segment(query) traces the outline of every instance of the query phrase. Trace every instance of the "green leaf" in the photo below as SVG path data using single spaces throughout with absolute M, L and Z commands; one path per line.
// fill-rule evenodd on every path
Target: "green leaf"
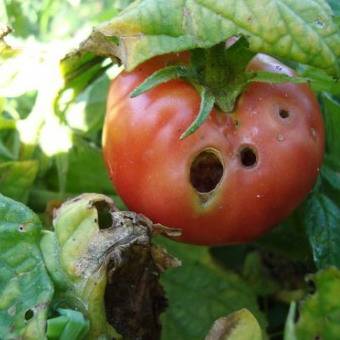
M 324 71 L 314 67 L 304 65 L 299 68 L 299 72 L 302 76 L 304 78 L 308 80 L 313 90 L 317 92 L 327 92 L 334 95 L 340 95 L 340 78 L 337 79 L 330 76 Z
M 321 96 L 322 109 L 324 113 L 324 118 L 326 130 L 326 145 L 325 149 L 324 163 L 321 169 L 321 186 L 320 190 L 331 199 L 340 207 L 340 197 L 339 193 L 340 185 L 339 180 L 340 182 L 340 161 L 339 157 L 340 151 L 340 136 L 339 132 L 340 120 L 340 103 L 338 99 L 324 92 Z
M 183 340 L 190 339 L 203 339 L 208 332 L 212 324 L 217 318 L 242 308 L 246 308 L 254 314 L 262 327 L 265 327 L 266 322 L 257 305 L 256 296 L 250 287 L 236 274 L 230 271 L 224 271 L 214 263 L 206 247 L 191 246 L 168 240 L 160 237 L 156 242 L 163 246 L 172 254 L 178 258 L 184 263 L 181 267 L 163 273 L 162 282 L 165 288 L 170 304 L 168 309 L 163 316 L 163 331 L 162 340 L 173 339 Z
M 102 152 L 100 148 L 81 139 L 76 139 L 73 147 L 68 154 L 69 166 L 66 181 L 66 191 L 77 194 L 84 192 L 99 192 L 107 194 L 113 194 L 113 188 L 104 163 Z
M 118 11 L 122 11 L 123 10 L 130 4 L 135 0 L 115 0 L 114 2 L 114 6 Z
M 116 241 L 110 234 L 113 230 L 105 229 L 104 233 L 100 232 L 99 222 L 100 218 L 96 203 L 110 212 L 114 204 L 110 199 L 102 195 L 90 194 L 85 194 L 63 204 L 58 211 L 53 222 L 55 233 L 46 233 L 41 241 L 41 247 L 47 268 L 56 286 L 58 295 L 55 300 L 65 304 L 69 308 L 79 310 L 84 313 L 90 322 L 89 338 L 113 337 L 115 332 L 107 322 L 104 303 L 104 297 L 107 281 L 106 272 L 108 263 L 107 258 L 110 248 Z
M 0 266 L 1 270 L 0 275 L 0 330 L 1 338 L 6 339 L 17 339 L 22 338 L 30 340 L 42 339 L 46 339 L 45 331 L 48 307 L 53 294 L 53 287 L 47 274 L 39 247 L 41 228 L 41 224 L 37 216 L 30 210 L 22 204 L 0 195 Z
M 4 130 L 13 129 L 15 128 L 15 121 L 11 119 L 1 118 L 0 119 L 0 130 Z
M 47 325 L 47 335 L 49 339 L 68 340 L 70 339 L 75 340 L 82 340 L 87 334 L 89 330 L 90 326 L 88 321 L 84 318 L 83 314 L 78 311 L 73 310 L 69 309 L 63 309 L 59 308 L 58 311 L 60 316 L 53 318 L 48 320 Z
M 248 254 L 245 260 L 243 269 L 242 276 L 252 288 L 257 295 L 262 296 L 273 294 L 279 290 L 279 285 L 273 278 L 263 265 L 262 260 L 258 252 L 255 251 Z
M 246 309 L 242 309 L 230 314 L 226 317 L 223 317 L 215 321 L 215 322 L 206 339 L 207 340 L 263 340 L 261 329 L 256 319 L 251 312 Z
M 331 162 L 326 159 L 324 164 L 321 170 L 321 174 L 322 178 L 323 179 L 328 182 L 328 184 L 332 187 L 337 191 L 340 191 L 340 172 L 333 169 L 336 168 L 340 169 L 340 159 L 338 162 L 337 160 L 337 165 L 333 167 L 331 166 Z
M 321 101 L 323 109 L 324 115 L 325 125 L 327 133 L 326 134 L 326 155 L 334 155 L 335 158 L 338 158 L 340 153 L 340 135 L 339 131 L 340 121 L 340 101 L 333 97 L 328 94 L 323 94 L 321 97 Z
M 339 16 L 340 14 L 340 4 L 338 0 L 328 0 L 328 2 L 330 5 L 332 9 L 336 16 Z
M 66 185 L 67 175 L 69 167 L 69 154 L 67 153 L 61 153 L 54 156 L 57 170 L 58 182 L 58 189 L 61 195 L 65 194 L 66 189 Z
M 327 197 L 333 201 L 340 208 L 340 193 L 339 195 L 340 187 L 340 159 L 333 155 L 332 156 L 326 155 L 324 159 L 324 163 L 321 169 L 321 185 L 319 188 L 320 192 L 324 193 Z
M 39 182 L 40 186 L 48 190 L 51 190 L 60 193 L 60 180 L 61 178 L 64 191 L 64 193 L 68 193 L 68 196 L 80 194 L 84 192 L 99 192 L 110 195 L 114 194 L 113 186 L 109 178 L 105 165 L 101 149 L 93 143 L 87 141 L 82 138 L 76 136 L 72 139 L 74 144 L 68 152 L 57 155 L 59 165 L 47 172 L 46 177 Z M 63 194 L 62 192 L 60 197 L 61 199 Z
M 2 194 L 23 202 L 26 202 L 30 190 L 33 184 L 37 174 L 38 169 L 38 165 L 37 161 L 31 160 L 33 161 L 13 161 L 0 163 L 0 191 Z
M 56 100 L 58 108 L 57 112 L 60 117 L 64 119 L 64 110 L 70 103 L 90 85 L 100 78 L 108 68 L 112 66 L 112 62 L 107 62 L 104 57 L 96 56 L 92 53 L 80 53 L 73 52 L 61 60 L 60 65 L 60 71 L 64 81 L 64 86 L 60 91 Z
M 312 255 L 308 239 L 303 221 L 304 211 L 303 207 L 300 207 L 283 222 L 277 226 L 271 231 L 267 233 L 255 242 L 256 245 L 265 250 L 279 255 L 291 261 L 312 263 Z
M 69 105 L 65 114 L 66 120 L 69 126 L 83 136 L 91 137 L 96 135 L 102 129 L 106 108 L 107 95 L 109 90 L 110 80 L 107 75 L 103 75 L 89 86 Z
M 96 56 L 91 53 L 87 53 L 81 54 L 72 53 L 69 55 L 62 59 L 60 65 L 60 70 L 65 82 L 67 88 L 68 86 L 73 87 L 76 83 L 77 77 L 81 76 L 85 76 L 86 73 L 90 73 L 95 74 L 94 69 L 98 68 L 97 67 L 98 63 L 103 62 L 104 58 Z M 91 78 L 91 76 L 87 76 L 86 78 Z M 71 83 L 74 81 L 75 83 Z
M 299 318 L 296 326 L 296 338 L 300 340 L 306 340 L 319 338 L 322 339 L 338 339 L 340 332 L 340 301 L 338 297 L 340 296 L 340 271 L 334 268 L 330 268 L 326 270 L 321 271 L 311 278 L 315 285 L 316 291 L 313 295 L 309 296 L 303 303 L 299 311 Z
M 306 203 L 305 208 L 304 221 L 311 246 L 312 247 L 314 260 L 318 268 L 323 268 L 334 265 L 340 267 L 340 250 L 339 246 L 340 242 L 340 210 L 338 206 L 326 196 L 324 194 L 316 193 L 310 196 Z
M 57 238 L 55 236 L 54 232 L 47 230 L 43 230 L 43 237 L 40 244 L 41 251 L 44 256 L 45 263 L 56 290 L 66 290 L 72 288 L 72 283 L 65 272 L 64 272 L 60 257 L 60 250 Z M 48 256 L 45 255 L 48 254 Z
M 212 94 L 208 89 L 203 87 L 201 94 L 201 99 L 200 108 L 198 114 L 196 118 L 183 134 L 180 137 L 181 141 L 182 140 L 195 132 L 205 121 L 208 117 L 210 113 L 213 108 L 215 102 L 215 98 Z
M 32 34 L 38 34 L 37 27 L 35 24 L 36 14 L 40 10 L 41 2 L 39 1 L 29 1 L 23 2 L 19 0 L 9 0 L 5 2 L 6 4 L 6 10 L 9 21 L 10 26 L 15 30 L 15 35 L 23 37 L 27 37 Z
M 146 79 L 137 87 L 131 92 L 130 97 L 135 97 L 161 84 L 171 80 L 177 79 L 182 77 L 186 77 L 190 76 L 190 71 L 188 67 L 181 65 L 172 65 L 174 66 L 169 66 L 161 69 L 155 72 L 150 76 Z
M 0 139 L 0 160 L 13 160 L 14 158 L 13 154 L 8 149 L 3 143 Z
M 189 1 L 181 0 L 143 0 L 134 3 L 110 22 L 99 26 L 90 37 L 82 46 L 84 50 L 100 51 L 101 55 L 114 55 L 119 57 L 123 62 L 127 70 L 131 70 L 139 64 L 155 55 L 198 48 L 209 48 L 225 40 L 234 35 L 244 35 L 249 41 L 252 52 L 264 52 L 279 57 L 318 67 L 335 74 L 340 72 L 339 58 L 340 54 L 340 35 L 332 16 L 332 12 L 326 1 L 322 0 L 311 1 L 307 0 L 296 1 L 286 0 L 277 1 L 263 0 L 240 1 L 236 0 L 193 0 Z M 119 38 L 119 44 L 107 44 L 106 38 L 115 37 Z

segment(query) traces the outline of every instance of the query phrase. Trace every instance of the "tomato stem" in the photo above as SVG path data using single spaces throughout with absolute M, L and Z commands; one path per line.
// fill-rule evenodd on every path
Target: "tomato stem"
M 251 72 L 246 69 L 248 64 L 255 55 L 255 52 L 250 51 L 248 41 L 243 37 L 231 37 L 228 41 L 216 45 L 208 49 L 197 49 L 191 50 L 191 57 L 189 65 L 173 65 L 165 67 L 155 72 L 136 88 L 131 92 L 130 97 L 135 97 L 161 84 L 174 79 L 183 79 L 191 84 L 199 92 L 201 99 L 200 109 L 196 118 L 185 132 L 180 137 L 181 140 L 193 133 L 202 125 L 209 115 L 215 104 L 222 112 L 229 113 L 233 112 L 237 99 L 245 89 L 250 82 L 257 81 L 274 83 L 291 82 L 297 83 L 306 82 L 306 79 L 301 77 L 291 77 L 285 74 L 269 72 Z

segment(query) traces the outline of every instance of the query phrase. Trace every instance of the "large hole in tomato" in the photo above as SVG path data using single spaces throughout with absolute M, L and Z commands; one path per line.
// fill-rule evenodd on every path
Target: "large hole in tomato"
M 219 183 L 223 175 L 224 169 L 223 165 L 219 157 L 217 151 L 211 149 L 207 149 L 198 154 L 193 161 L 191 165 L 190 172 L 190 181 L 193 187 L 200 193 L 207 193 L 215 189 Z

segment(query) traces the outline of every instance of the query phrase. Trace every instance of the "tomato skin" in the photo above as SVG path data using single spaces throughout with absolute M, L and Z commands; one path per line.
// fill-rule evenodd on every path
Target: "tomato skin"
M 215 108 L 205 123 L 193 134 L 182 141 L 178 139 L 195 118 L 199 109 L 200 99 L 195 89 L 184 80 L 169 81 L 135 98 L 129 98 L 131 91 L 153 72 L 173 61 L 187 60 L 187 56 L 167 55 L 152 59 L 129 73 L 122 73 L 112 82 L 108 97 L 107 112 L 103 134 L 103 151 L 109 173 L 116 190 L 130 209 L 147 216 L 155 222 L 182 229 L 181 241 L 194 244 L 217 245 L 247 242 L 256 238 L 288 216 L 302 201 L 310 191 L 315 183 L 322 160 L 324 145 L 324 133 L 322 117 L 315 96 L 306 84 L 279 84 L 251 83 L 240 97 L 232 115 L 219 112 Z M 223 176 L 213 192 L 209 193 L 208 201 L 204 200 L 190 182 L 190 167 L 196 156 L 205 149 L 216 150 L 224 167 Z M 267 70 L 292 74 L 291 70 L 274 59 L 264 55 L 257 55 L 247 68 L 254 70 Z M 240 149 L 248 146 L 254 151 L 258 160 L 253 167 L 244 166 L 240 159 Z M 285 119 L 280 116 L 280 110 L 289 114 Z

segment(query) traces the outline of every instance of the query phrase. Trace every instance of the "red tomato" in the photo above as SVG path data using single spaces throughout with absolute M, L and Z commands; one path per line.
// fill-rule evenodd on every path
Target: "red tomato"
M 133 99 L 129 97 L 131 91 L 156 70 L 167 65 L 174 60 L 183 60 L 181 56 L 168 55 L 150 60 L 133 71 L 119 75 L 112 83 L 109 93 L 103 140 L 104 156 L 113 183 L 119 194 L 130 209 L 147 216 L 155 222 L 182 229 L 181 241 L 194 244 L 217 245 L 245 242 L 255 239 L 286 217 L 299 205 L 312 188 L 316 180 L 322 160 L 324 141 L 323 123 L 317 100 L 307 85 L 289 83 L 279 84 L 251 83 L 240 97 L 232 115 L 223 113 L 214 108 L 206 122 L 192 135 L 180 142 L 179 138 L 195 118 L 199 110 L 200 98 L 195 89 L 184 80 L 169 81 Z M 258 54 L 249 65 L 249 69 L 281 72 L 292 75 L 293 71 L 273 58 Z

